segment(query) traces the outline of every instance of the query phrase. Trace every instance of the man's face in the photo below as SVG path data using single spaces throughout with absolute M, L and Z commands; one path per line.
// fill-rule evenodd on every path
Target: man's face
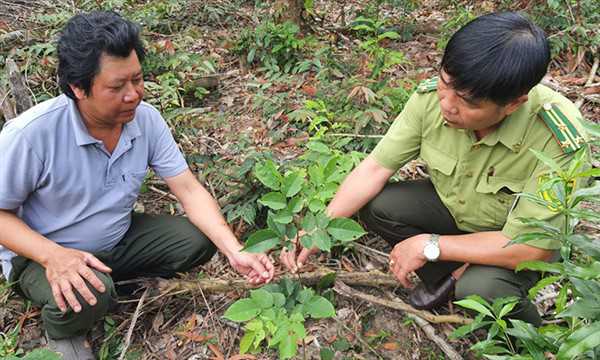
M 503 119 L 517 108 L 520 102 L 514 108 L 512 103 L 505 106 L 500 106 L 489 100 L 476 100 L 469 97 L 469 95 L 457 91 L 450 87 L 450 76 L 442 70 L 439 78 L 437 91 L 440 103 L 440 108 L 442 115 L 448 126 L 463 129 L 468 129 L 476 131 L 486 131 L 495 129 Z
M 144 86 L 141 66 L 135 50 L 126 58 L 117 57 L 103 54 L 100 59 L 100 70 L 93 80 L 89 95 L 85 95 L 82 89 L 72 87 L 78 99 L 78 106 L 88 121 L 92 121 L 96 125 L 111 127 L 112 126 L 129 122 L 134 118 L 136 108 L 142 100 L 144 92 Z

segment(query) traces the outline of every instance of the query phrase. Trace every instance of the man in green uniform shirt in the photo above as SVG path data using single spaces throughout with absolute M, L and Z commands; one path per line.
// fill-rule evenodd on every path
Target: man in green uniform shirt
M 390 269 L 404 287 L 413 287 L 407 275 L 414 270 L 423 282 L 411 291 L 410 303 L 417 308 L 430 309 L 448 300 L 453 292 L 458 299 L 476 293 L 490 300 L 500 297 L 515 296 L 521 300 L 510 316 L 539 326 L 541 320 L 536 308 L 527 298 L 527 290 L 539 280 L 537 273 L 525 271 L 516 273 L 514 269 L 521 262 L 531 260 L 550 260 L 560 244 L 544 240 L 508 246 L 509 241 L 518 235 L 536 230 L 519 221 L 519 217 L 532 217 L 561 225 L 562 219 L 550 210 L 514 195 L 521 192 L 534 193 L 544 166 L 528 149 L 540 151 L 564 165 L 585 142 L 579 111 L 569 100 L 539 83 L 546 72 L 550 58 L 549 47 L 543 31 L 520 14 L 507 12 L 485 15 L 474 20 L 455 33 L 446 47 L 438 77 L 423 82 L 373 152 L 349 175 L 328 207 L 327 212 L 331 217 L 350 216 L 360 209 L 360 216 L 370 230 L 379 234 L 394 246 L 390 254 Z M 404 164 L 419 157 L 427 163 L 430 179 L 388 183 L 389 178 Z M 298 249 L 299 253 L 285 250 L 280 259 L 291 271 L 297 271 L 315 249 Z

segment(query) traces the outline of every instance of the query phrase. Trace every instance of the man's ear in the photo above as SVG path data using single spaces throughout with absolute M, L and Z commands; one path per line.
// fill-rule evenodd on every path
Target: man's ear
M 78 100 L 82 100 L 86 98 L 87 96 L 84 90 L 74 85 L 70 84 L 69 85 L 69 86 L 75 95 L 75 96 Z
M 515 111 L 524 103 L 528 100 L 528 95 L 524 94 L 509 103 L 504 107 L 505 115 L 507 116 L 511 114 Z

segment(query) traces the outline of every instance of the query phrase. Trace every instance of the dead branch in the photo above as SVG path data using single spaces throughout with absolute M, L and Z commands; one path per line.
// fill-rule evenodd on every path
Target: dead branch
M 0 35 L 0 49 L 8 49 L 18 40 L 24 38 L 24 33 L 20 30 L 10 32 L 6 33 Z
M 415 321 L 427 336 L 431 340 L 438 345 L 438 346 L 446 355 L 449 359 L 454 360 L 462 360 L 463 358 L 452 346 L 436 333 L 435 328 L 428 322 L 422 318 L 416 315 L 412 314 L 407 314 L 408 317 Z M 392 297 L 394 300 L 398 301 L 399 299 Z
M 149 290 L 148 286 L 140 298 L 137 306 L 132 318 L 130 326 L 127 333 L 124 346 L 118 359 L 123 360 L 129 347 L 131 342 L 131 338 L 138 318 L 139 318 L 141 310 L 143 306 L 144 302 Z
M 33 102 L 30 96 L 30 92 L 26 85 L 25 80 L 23 76 L 19 70 L 17 65 L 12 58 L 8 58 L 6 61 L 6 69 L 8 73 L 10 89 L 16 104 L 16 113 L 20 114 L 33 106 Z
M 320 268 L 313 272 L 299 273 L 299 280 L 304 284 L 311 285 L 315 285 L 325 276 L 336 272 L 336 279 L 352 285 L 360 286 L 383 287 L 397 287 L 399 282 L 392 276 L 379 271 L 359 272 L 337 272 L 331 269 L 325 268 Z M 243 279 L 233 279 L 229 280 L 215 279 L 202 279 L 193 281 L 172 279 L 170 280 L 158 279 L 158 287 L 162 293 L 177 291 L 199 292 L 200 290 L 206 293 L 221 293 L 236 290 L 249 290 L 255 287 Z
M 372 303 L 403 311 L 407 313 L 416 315 L 426 320 L 431 323 L 456 323 L 462 325 L 472 323 L 471 319 L 466 318 L 456 315 L 435 315 L 426 311 L 416 309 L 399 299 L 389 300 L 382 299 L 372 295 L 361 292 L 352 288 L 345 284 L 339 277 L 335 284 L 334 289 L 337 293 L 354 299 L 358 298 Z
M 9 94 L 4 87 L 5 86 L 0 85 L 0 110 L 2 113 L 3 118 L 4 116 L 4 121 L 7 121 L 16 117 L 16 114 L 14 109 L 14 105 L 11 98 L 10 98 Z M 0 130 L 2 127 L 3 123 L 0 119 Z
M 595 57 L 589 76 L 584 87 L 591 85 L 593 82 L 600 63 L 600 57 Z M 580 94 L 580 95 L 575 104 L 577 108 L 580 108 L 583 103 L 585 99 L 584 94 Z

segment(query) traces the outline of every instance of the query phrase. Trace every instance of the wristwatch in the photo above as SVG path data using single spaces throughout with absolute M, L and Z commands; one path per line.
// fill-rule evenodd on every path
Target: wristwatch
M 424 255 L 427 260 L 431 262 L 435 262 L 438 261 L 440 255 L 440 251 L 439 242 L 440 235 L 436 234 L 431 234 L 430 238 L 426 243 L 423 250 Z

